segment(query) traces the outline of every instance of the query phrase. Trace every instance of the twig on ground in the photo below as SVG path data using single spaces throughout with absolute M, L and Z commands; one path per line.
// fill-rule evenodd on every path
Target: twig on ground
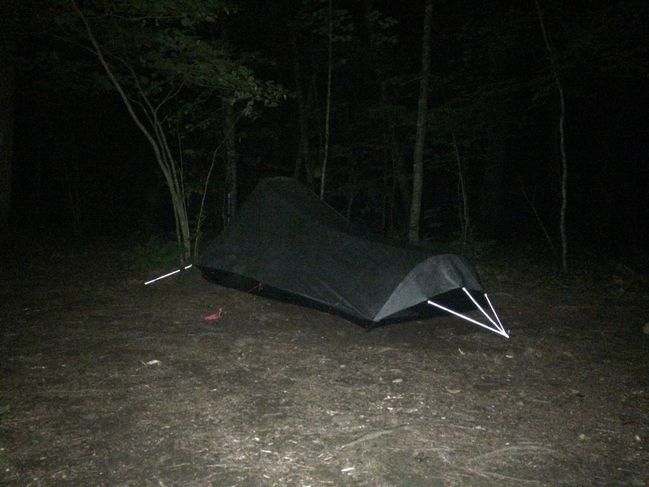
M 542 453 L 551 455 L 556 452 L 547 447 L 531 444 L 526 445 L 514 445 L 501 448 L 482 454 L 476 456 L 468 460 L 467 464 L 484 461 L 496 457 L 507 455 L 511 456 L 538 453 Z
M 405 425 L 393 428 L 384 430 L 380 430 L 368 433 L 360 437 L 353 441 L 343 445 L 338 448 L 343 449 L 351 447 L 364 442 L 373 440 L 382 436 L 394 433 L 400 430 L 410 431 L 414 431 L 412 427 Z
M 493 479 L 501 481 L 512 481 L 518 484 L 534 484 L 538 485 L 542 482 L 532 479 L 526 479 L 504 475 L 493 472 L 489 472 L 478 469 L 470 468 L 467 467 L 463 469 L 467 472 L 482 478 Z

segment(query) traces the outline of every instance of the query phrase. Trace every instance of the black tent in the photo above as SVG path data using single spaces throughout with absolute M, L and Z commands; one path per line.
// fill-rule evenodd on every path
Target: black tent
M 369 238 L 307 188 L 292 178 L 276 177 L 262 180 L 221 234 L 209 244 L 197 263 L 205 276 L 218 281 L 235 276 L 262 283 L 265 287 L 330 309 L 356 319 L 374 324 L 387 320 L 419 316 L 432 305 L 507 336 L 501 325 L 484 312 L 484 307 L 491 306 L 472 265 L 463 257 L 451 254 L 435 255 L 423 249 L 400 247 Z M 478 309 L 497 327 L 486 326 L 453 310 L 469 303 L 473 309 Z

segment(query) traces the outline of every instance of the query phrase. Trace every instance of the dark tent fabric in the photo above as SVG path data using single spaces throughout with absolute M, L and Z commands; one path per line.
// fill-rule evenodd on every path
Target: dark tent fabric
M 376 322 L 392 318 L 423 304 L 429 299 L 463 293 L 462 288 L 482 294 L 482 287 L 472 264 L 461 256 L 452 254 L 436 255 L 423 249 L 390 245 L 367 237 L 311 191 L 292 178 L 276 177 L 262 180 L 221 234 L 207 246 L 197 264 L 207 278 L 227 273 L 257 281 L 280 291 L 306 299 L 363 321 Z

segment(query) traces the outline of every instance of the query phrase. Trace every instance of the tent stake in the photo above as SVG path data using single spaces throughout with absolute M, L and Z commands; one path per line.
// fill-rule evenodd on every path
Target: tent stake
M 163 275 L 148 281 L 144 283 L 144 285 L 148 285 L 153 283 L 157 281 L 171 276 L 180 272 L 184 270 L 186 270 L 192 267 L 192 263 L 182 268 L 180 268 Z

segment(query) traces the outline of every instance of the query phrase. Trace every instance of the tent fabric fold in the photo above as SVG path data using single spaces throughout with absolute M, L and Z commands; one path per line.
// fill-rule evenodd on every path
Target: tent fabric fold
M 459 293 L 465 288 L 480 295 L 484 292 L 476 272 L 470 262 L 462 256 L 452 254 L 436 255 L 418 248 L 400 247 L 369 238 L 295 179 L 283 177 L 263 179 L 221 234 L 210 242 L 199 258 L 198 265 L 206 276 L 224 272 L 257 281 L 286 293 L 300 297 L 364 321 L 377 322 L 397 316 L 407 310 L 415 308 L 438 296 Z

